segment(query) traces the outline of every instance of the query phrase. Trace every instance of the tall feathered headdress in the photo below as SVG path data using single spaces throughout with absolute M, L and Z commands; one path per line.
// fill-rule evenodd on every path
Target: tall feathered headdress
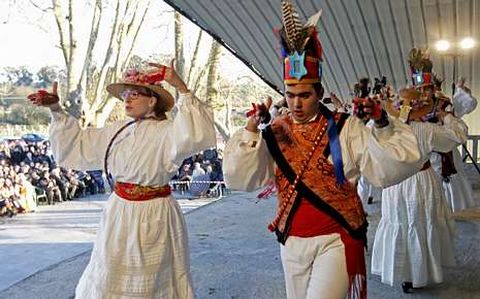
M 410 68 L 412 82 L 413 86 L 418 87 L 429 85 L 433 84 L 432 72 L 433 64 L 429 57 L 429 55 L 426 49 L 413 48 L 410 52 L 408 57 L 408 61 Z
M 321 11 L 310 17 L 305 25 L 301 24 L 299 16 L 290 0 L 282 0 L 282 13 L 283 27 L 278 32 L 284 64 L 284 84 L 313 83 L 317 83 L 321 81 L 322 72 L 321 69 L 322 56 L 323 52 L 321 44 L 318 38 L 318 33 L 316 27 L 321 15 Z
M 413 86 L 417 87 L 421 87 L 429 85 L 433 85 L 436 89 L 440 90 L 443 80 L 433 73 L 433 64 L 429 56 L 427 49 L 423 49 L 413 48 L 410 52 L 408 58 Z

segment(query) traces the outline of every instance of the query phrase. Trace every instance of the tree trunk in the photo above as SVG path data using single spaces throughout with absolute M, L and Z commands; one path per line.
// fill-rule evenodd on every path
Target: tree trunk
M 77 117 L 84 111 L 85 125 L 103 125 L 114 106 L 115 100 L 107 95 L 105 91 L 105 86 L 119 78 L 131 59 L 131 53 L 151 1 L 147 0 L 116 0 L 110 7 L 114 9 L 114 13 L 103 13 L 105 5 L 102 0 L 93 0 L 92 11 L 79 12 L 74 5 L 79 3 L 72 0 L 68 0 L 64 9 L 61 4 L 62 0 L 52 0 L 53 12 L 59 36 L 59 41 L 65 63 L 67 81 L 62 90 L 62 94 L 66 95 L 64 103 L 69 113 Z M 109 38 L 105 48 L 99 50 L 97 40 L 103 18 L 113 14 L 113 19 L 106 22 L 111 24 Z M 75 22 L 91 15 L 90 28 L 90 35 L 85 39 L 81 39 L 74 29 L 80 24 Z M 101 62 L 93 61 L 93 52 L 98 53 Z M 79 42 L 85 43 L 83 48 L 78 47 Z M 78 13 L 84 14 L 77 17 Z
M 139 0 L 131 0 L 126 6 L 123 14 L 120 20 L 120 26 L 116 34 L 116 50 L 109 59 L 114 60 L 114 65 L 110 68 L 104 68 L 106 77 L 104 77 L 102 89 L 97 89 L 95 104 L 91 109 L 94 113 L 92 121 L 97 126 L 104 126 L 105 122 L 112 111 L 116 104 L 116 100 L 110 96 L 106 96 L 105 91 L 105 87 L 111 82 L 115 82 L 122 77 L 122 73 L 129 64 L 131 59 L 131 52 L 138 36 L 139 31 L 143 23 L 151 1 Z
M 200 45 L 202 38 L 203 34 L 203 30 L 200 30 L 198 35 L 196 44 L 192 58 L 187 78 L 186 77 L 186 82 L 187 86 L 191 86 L 191 79 L 193 71 L 196 69 L 196 64 L 198 56 Z
M 94 122 L 98 125 L 96 126 L 102 127 L 104 126 L 108 118 L 116 105 L 118 100 L 111 98 L 111 100 L 107 101 L 105 105 L 99 110 L 96 111 Z
M 215 119 L 215 127 L 221 136 L 225 143 L 228 141 L 231 136 L 231 134 L 229 128 L 226 127 L 225 124 Z
M 206 90 L 206 97 L 209 102 L 213 104 L 218 101 L 218 81 L 219 71 L 218 67 L 222 49 L 221 45 L 217 42 L 213 40 L 207 64 L 208 66 L 208 70 Z
M 88 75 L 89 71 L 93 66 L 93 53 L 94 47 L 97 41 L 99 31 L 99 27 L 102 16 L 102 0 L 95 0 L 94 10 L 92 16 L 91 24 L 90 39 L 87 48 L 84 61 L 83 66 L 78 83 L 77 88 L 80 94 L 81 99 L 87 99 L 87 89 L 91 84 L 92 79 Z M 82 106 L 80 103 L 78 106 Z
M 229 89 L 225 95 L 224 93 L 224 103 L 225 113 L 224 117 L 223 122 L 218 118 L 215 119 L 215 126 L 222 137 L 225 143 L 230 139 L 232 133 L 231 130 L 231 112 L 232 108 L 231 99 L 232 93 L 231 88 L 230 91 Z
M 185 69 L 184 44 L 184 36 L 183 23 L 181 14 L 176 11 L 175 10 L 174 14 L 175 48 L 175 68 L 178 75 L 183 79 L 185 74 L 184 67 Z
M 53 12 L 58 31 L 59 35 L 59 45 L 62 51 L 63 56 L 66 67 L 69 63 L 69 59 L 68 46 L 66 43 L 65 39 L 66 39 L 65 35 L 66 35 L 63 22 L 64 18 L 62 12 L 62 8 L 60 4 L 57 0 L 52 0 L 53 10 Z
M 218 102 L 218 97 L 219 93 L 218 86 L 218 78 L 219 72 L 218 67 L 221 54 L 222 48 L 220 44 L 214 40 L 211 47 L 207 64 L 208 66 L 208 70 L 206 90 L 206 98 L 208 102 L 212 105 Z M 215 125 L 218 131 L 224 139 L 224 140 L 228 140 L 230 133 L 228 127 L 216 120 Z
M 129 63 L 133 48 L 151 2 L 150 0 L 116 0 L 111 6 L 114 10 L 114 14 L 107 13 L 103 14 L 104 5 L 102 0 L 95 0 L 92 6 L 90 28 L 90 36 L 81 40 L 74 30 L 76 23 L 73 22 L 86 16 L 76 17 L 77 10 L 73 8 L 74 0 L 68 0 L 68 7 L 63 11 L 60 0 L 52 0 L 54 17 L 57 25 L 60 47 L 62 51 L 67 72 L 67 82 L 62 94 L 65 94 L 65 105 L 70 114 L 79 117 L 83 110 L 86 125 L 102 126 L 115 105 L 115 100 L 107 95 L 105 91 L 105 86 L 119 78 L 124 69 Z M 98 36 L 103 18 L 113 15 L 112 23 L 105 49 L 99 49 Z M 100 57 L 100 61 L 93 61 L 93 51 Z M 87 43 L 81 52 L 78 46 L 79 42 Z

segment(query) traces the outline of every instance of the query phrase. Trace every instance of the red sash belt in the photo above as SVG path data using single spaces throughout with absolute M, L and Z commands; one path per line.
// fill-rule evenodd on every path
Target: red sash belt
M 119 196 L 127 200 L 132 201 L 144 201 L 160 197 L 168 197 L 171 193 L 171 189 L 168 184 L 163 186 L 158 187 L 144 186 L 136 184 L 130 183 L 116 182 L 114 188 L 114 192 Z

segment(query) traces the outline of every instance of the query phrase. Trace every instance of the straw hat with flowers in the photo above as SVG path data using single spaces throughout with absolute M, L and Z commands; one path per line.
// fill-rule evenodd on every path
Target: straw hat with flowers
M 175 103 L 174 97 L 165 89 L 164 89 L 160 83 L 165 77 L 166 67 L 163 66 L 156 71 L 148 72 L 141 72 L 135 69 L 131 69 L 126 72 L 121 82 L 111 84 L 106 87 L 107 91 L 113 96 L 123 101 L 121 96 L 122 92 L 128 89 L 131 89 L 141 91 L 149 91 L 161 101 L 163 102 L 164 111 L 168 111 L 172 109 Z
M 432 97 L 426 96 L 413 87 L 401 89 L 397 97 L 392 99 L 388 99 L 385 104 L 385 109 L 388 113 L 388 114 L 405 122 L 409 120 L 421 120 L 434 109 L 434 103 Z

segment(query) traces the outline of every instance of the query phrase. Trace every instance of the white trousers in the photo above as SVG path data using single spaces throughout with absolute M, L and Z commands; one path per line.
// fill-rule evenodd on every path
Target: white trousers
M 342 299 L 346 297 L 349 286 L 349 279 L 347 271 L 344 245 L 339 234 L 334 234 L 305 238 L 292 236 L 288 237 L 285 245 L 280 245 L 282 262 L 285 276 L 287 299 Z

